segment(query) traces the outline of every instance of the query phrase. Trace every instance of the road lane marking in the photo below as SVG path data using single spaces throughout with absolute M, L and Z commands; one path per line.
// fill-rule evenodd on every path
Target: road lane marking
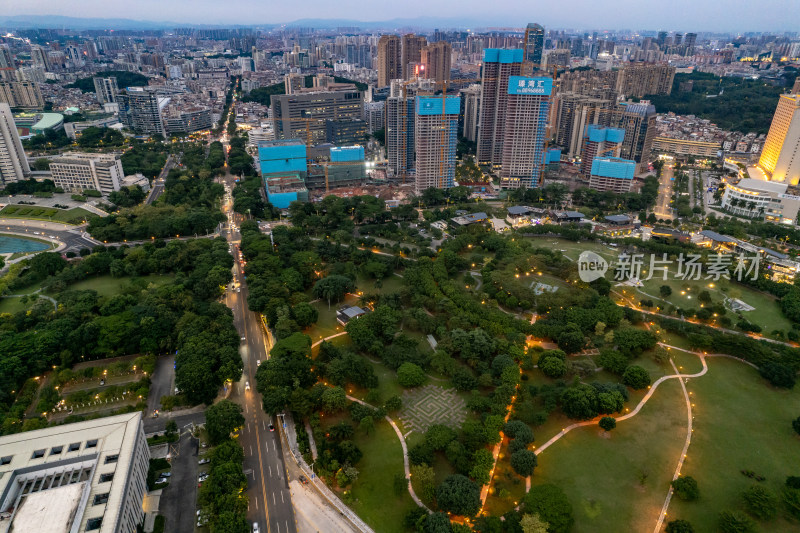
M 285 503 L 284 498 L 283 492 L 281 492 L 281 495 L 282 503 Z
M 268 465 L 269 470 L 269 474 L 271 478 L 272 477 L 271 466 Z
M 273 498 L 273 502 L 275 506 L 276 504 L 276 500 L 274 490 L 272 494 Z
M 252 456 L 253 454 L 252 445 L 249 446 L 250 450 L 250 455 Z

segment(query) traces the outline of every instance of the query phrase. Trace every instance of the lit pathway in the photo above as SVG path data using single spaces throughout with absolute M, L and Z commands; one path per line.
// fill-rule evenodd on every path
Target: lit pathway
M 313 348 L 325 341 L 344 335 L 348 333 L 345 331 L 338 333 L 327 337 L 316 342 L 312 344 L 311 348 Z

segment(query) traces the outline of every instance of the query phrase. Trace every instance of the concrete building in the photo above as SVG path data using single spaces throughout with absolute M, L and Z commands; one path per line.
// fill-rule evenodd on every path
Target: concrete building
M 31 59 L 34 65 L 38 67 L 43 67 L 46 71 L 50 71 L 51 67 L 47 51 L 40 46 L 31 46 Z
M 305 179 L 307 174 L 306 145 L 297 139 L 271 141 L 263 143 L 258 146 L 258 166 L 262 176 L 268 201 L 278 208 L 288 208 L 292 201 L 308 201 L 308 191 L 305 184 Z
M 545 53 L 543 58 L 544 64 L 548 69 L 552 69 L 554 67 L 565 68 L 569 68 L 571 57 L 571 50 L 567 48 L 562 49 L 556 49 L 550 50 Z
M 642 101 L 637 103 L 629 102 L 622 102 L 609 108 L 600 110 L 598 116 L 598 123 L 606 127 L 621 128 L 625 133 L 619 156 L 625 159 L 634 160 L 637 164 L 637 172 L 647 172 L 653 149 L 653 145 L 657 132 L 656 123 L 657 115 L 655 107 L 648 101 Z
M 649 94 L 670 95 L 676 71 L 676 67 L 665 64 L 643 63 L 629 63 L 620 70 L 617 80 L 617 92 L 626 96 L 641 98 Z
M 119 117 L 122 123 L 137 133 L 167 136 L 167 132 L 161 110 L 169 103 L 169 98 L 160 96 L 157 89 L 149 87 L 129 87 L 126 92 L 117 96 L 120 107 Z
M 407 34 L 402 37 L 401 61 L 402 73 L 402 78 L 407 80 L 412 78 L 415 73 L 415 69 L 411 66 L 412 64 L 421 63 L 421 54 L 422 50 L 427 44 L 427 39 L 422 36 L 418 36 L 414 34 Z
M 61 187 L 65 190 L 78 192 L 86 190 L 96 190 L 106 195 L 114 191 L 118 191 L 125 176 L 119 154 L 110 154 L 67 152 L 61 156 L 50 161 L 50 170 L 56 187 Z
M 106 127 L 111 127 L 115 125 L 119 125 L 120 123 L 119 119 L 113 115 L 112 117 L 103 118 L 90 121 L 63 123 L 64 131 L 70 139 L 76 139 L 79 134 L 84 130 L 91 127 L 97 127 L 101 128 Z
M 506 89 L 508 94 L 503 129 L 503 140 L 500 176 L 501 187 L 506 189 L 533 188 L 540 186 L 544 163 L 546 136 L 546 126 L 553 80 L 549 77 L 531 77 L 511 76 Z
M 563 147 L 568 158 L 575 158 L 581 155 L 583 148 L 584 133 L 589 125 L 601 123 L 600 115 L 602 111 L 612 109 L 615 105 L 613 100 L 575 93 L 569 92 L 558 95 L 554 104 L 557 108 L 554 113 L 555 119 L 555 127 L 554 136 L 557 145 Z
M 681 156 L 708 157 L 716 157 L 722 147 L 719 142 L 695 141 L 696 140 L 665 137 L 654 137 L 652 150 L 659 153 Z
M 325 122 L 326 134 L 325 142 L 340 146 L 345 145 L 364 144 L 367 133 L 367 124 L 364 120 L 358 119 L 349 119 L 345 120 L 330 120 Z
M 386 137 L 387 159 L 387 171 L 390 178 L 398 178 L 403 184 L 413 174 L 415 163 L 414 157 L 415 151 L 415 97 L 408 95 L 405 89 L 401 87 L 386 100 Z
M 8 103 L 0 103 L 0 186 L 4 186 L 9 183 L 19 181 L 25 179 L 30 173 L 30 168 L 17 131 L 12 112 Z
M 366 178 L 365 153 L 363 146 L 343 146 L 339 147 L 327 146 L 320 146 L 308 151 L 308 170 L 305 183 L 307 189 L 325 190 L 326 192 L 333 188 L 350 187 L 355 187 L 363 185 Z
M 294 94 L 298 92 L 305 87 L 305 77 L 303 74 L 293 73 L 288 73 L 284 78 L 284 88 L 285 94 Z
M 438 83 L 445 83 L 450 81 L 451 59 L 452 49 L 450 43 L 444 41 L 440 41 L 428 45 L 422 48 L 420 55 L 420 60 L 424 68 L 422 77 L 435 80 Z
M 210 130 L 213 126 L 212 112 L 211 108 L 205 107 L 193 107 L 189 108 L 180 106 L 173 109 L 163 117 L 164 125 L 168 134 L 179 133 L 188 133 L 205 130 Z
M 6 103 L 11 107 L 29 109 L 40 109 L 44 107 L 44 100 L 37 83 L 32 81 L 0 81 L 0 103 Z
M 377 61 L 378 81 L 379 88 L 390 86 L 392 79 L 401 79 L 403 75 L 401 47 L 401 41 L 399 37 L 395 35 L 382 35 L 378 42 L 378 57 Z
M 9 46 L 6 44 L 0 44 L 0 69 L 14 69 L 16 66 L 12 55 Z
M 116 77 L 94 77 L 93 81 L 98 102 L 101 104 L 112 103 L 116 103 L 117 99 L 118 89 Z
M 477 147 L 477 159 L 480 164 L 491 164 L 496 167 L 500 166 L 502 158 L 502 147 L 504 136 L 505 115 L 508 96 L 508 83 L 511 76 L 520 76 L 523 56 L 523 49 L 495 49 L 489 48 L 484 50 L 483 74 Z
M 415 106 L 415 170 L 416 179 L 415 184 L 416 190 L 420 192 L 431 187 L 446 189 L 454 186 L 458 120 L 461 99 L 457 96 L 446 96 L 417 96 Z
M 594 158 L 591 169 L 589 179 L 589 187 L 599 191 L 611 191 L 617 193 L 621 193 L 630 192 L 637 164 L 633 161 L 612 157 L 604 157 L 602 158 Z
M 584 139 L 584 145 L 581 164 L 581 172 L 584 176 L 589 177 L 593 162 L 596 157 L 619 157 L 622 143 L 624 138 L 625 131 L 617 128 L 607 128 L 591 125 L 586 128 Z
M 774 182 L 745 178 L 734 185 L 730 184 L 726 185 L 721 203 L 724 210 L 736 215 L 757 218 L 773 222 L 792 224 L 796 223 L 800 206 L 800 191 L 785 182 Z
M 273 95 L 271 99 L 275 135 L 276 139 L 291 139 L 296 138 L 310 141 L 311 145 L 324 143 L 326 136 L 326 121 L 353 120 L 360 120 L 363 115 L 363 94 L 354 87 L 350 89 L 302 92 L 295 94 Z
M 372 134 L 377 131 L 385 128 L 385 101 L 372 101 L 364 104 L 364 121 L 367 123 L 368 133 Z
M 104 533 L 134 533 L 144 518 L 143 503 L 150 455 L 144 434 L 140 411 L 88 421 L 62 425 L 0 437 L 0 516 L 7 517 L 0 522 L 2 532 L 75 533 L 86 531 Z
M 791 95 L 781 95 L 759 161 L 758 165 L 771 181 L 781 182 L 796 186 L 800 180 L 800 93 Z
M 461 116 L 462 120 L 461 135 L 469 141 L 476 142 L 478 137 L 478 127 L 480 114 L 481 88 L 480 84 L 473 84 L 459 92 L 462 99 L 463 110 Z

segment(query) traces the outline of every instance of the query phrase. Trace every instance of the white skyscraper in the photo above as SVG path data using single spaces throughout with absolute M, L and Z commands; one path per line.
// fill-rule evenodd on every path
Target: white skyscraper
M 0 186 L 4 186 L 8 183 L 24 179 L 30 172 L 30 168 L 19 137 L 10 107 L 7 103 L 0 103 Z

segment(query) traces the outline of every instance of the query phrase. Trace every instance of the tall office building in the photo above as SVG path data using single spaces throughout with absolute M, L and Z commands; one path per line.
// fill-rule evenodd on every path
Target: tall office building
M 326 121 L 357 120 L 361 119 L 363 115 L 363 94 L 352 85 L 352 89 L 344 88 L 340 90 L 316 91 L 303 92 L 289 95 L 273 95 L 271 100 L 275 135 L 276 139 L 299 139 L 306 141 L 310 140 L 310 145 L 324 143 L 326 139 Z
M 157 90 L 149 87 L 129 87 L 125 93 L 117 95 L 117 99 L 120 109 L 119 113 L 120 121 L 135 132 L 166 137 L 167 133 L 162 110 L 169 102 L 169 98 L 160 97 Z
M 40 109 L 44 107 L 44 100 L 37 83 L 32 81 L 0 81 L 0 102 L 6 103 L 11 107 L 16 107 L 28 109 Z
M 520 76 L 524 50 L 518 49 L 490 49 L 484 49 L 484 55 L 478 138 L 477 145 L 477 161 L 482 164 L 487 163 L 497 166 L 501 165 L 506 106 L 508 95 L 508 83 L 511 76 Z
M 369 102 L 364 104 L 364 119 L 367 124 L 369 133 L 371 134 L 377 131 L 385 128 L 385 109 L 386 101 L 378 101 L 376 102 Z
M 403 184 L 414 170 L 415 138 L 415 97 L 408 94 L 406 88 L 393 83 L 391 96 L 385 102 L 386 123 L 387 170 L 390 177 L 396 178 Z
M 0 44 L 0 69 L 15 68 L 15 64 L 9 46 L 6 44 Z
M 529 23 L 526 28 L 524 36 L 523 46 L 524 54 L 523 58 L 525 73 L 529 76 L 535 69 L 542 67 L 542 55 L 544 47 L 544 37 L 545 31 L 542 25 L 533 23 Z
M 575 158 L 580 156 L 584 147 L 583 136 L 587 126 L 594 124 L 598 124 L 601 111 L 613 108 L 614 104 L 614 99 L 596 97 L 589 95 L 567 92 L 558 95 L 557 100 L 554 104 L 554 136 L 557 145 L 563 148 L 568 158 Z
M 9 183 L 24 179 L 30 172 L 29 165 L 19 137 L 11 110 L 9 104 L 0 102 L 0 186 L 4 186 Z
M 697 36 L 697 33 L 686 33 L 684 43 L 686 49 L 685 56 L 689 56 L 694 54 Z
M 478 134 L 478 123 L 480 114 L 481 86 L 477 84 L 473 84 L 466 88 L 461 90 L 460 93 L 462 100 L 463 109 L 462 116 L 461 135 L 468 140 L 476 143 Z
M 581 169 L 581 173 L 588 178 L 595 158 L 606 157 L 619 157 L 625 131 L 618 128 L 608 128 L 591 125 L 586 128 L 584 139 L 584 146 L 582 154 Z
M 116 103 L 118 91 L 117 81 L 116 77 L 94 77 L 93 81 L 98 102 L 101 104 L 110 103 Z
M 759 161 L 758 166 L 767 176 L 770 181 L 784 182 L 795 187 L 800 181 L 800 94 L 781 95 Z
M 509 189 L 538 187 L 541 183 L 541 175 L 544 164 L 544 152 L 546 140 L 546 129 L 548 112 L 553 83 L 551 77 L 531 77 L 511 76 L 505 88 L 507 95 L 507 105 L 503 130 L 502 160 L 500 173 L 501 187 Z
M 441 41 L 424 46 L 421 51 L 420 60 L 424 68 L 423 77 L 434 80 L 438 83 L 446 82 L 450 81 L 451 60 L 452 48 L 449 42 Z
M 419 192 L 431 187 L 446 189 L 453 186 L 455 178 L 455 171 L 458 119 L 460 108 L 460 98 L 456 96 L 416 96 L 415 136 L 416 176 L 415 189 Z
M 422 36 L 418 36 L 414 34 L 407 34 L 402 37 L 401 65 L 403 79 L 409 79 L 413 77 L 415 73 L 412 65 L 421 62 L 421 51 L 427 44 L 427 39 Z
M 43 67 L 46 71 L 50 71 L 51 67 L 47 51 L 39 46 L 31 46 L 31 58 L 33 62 L 34 66 Z
M 399 37 L 395 35 L 382 35 L 378 42 L 378 63 L 377 67 L 378 73 L 378 88 L 388 87 L 393 79 L 401 79 L 403 76 L 401 48 L 401 41 Z

